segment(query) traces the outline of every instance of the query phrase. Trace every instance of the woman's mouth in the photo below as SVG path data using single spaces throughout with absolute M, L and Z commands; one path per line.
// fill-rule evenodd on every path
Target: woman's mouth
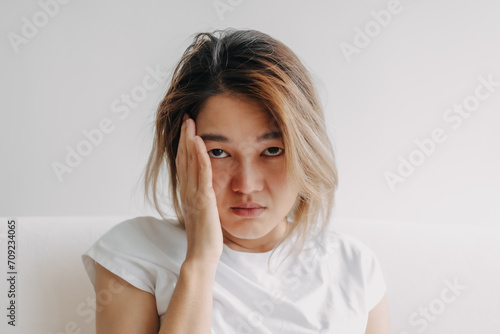
M 253 203 L 247 202 L 249 203 L 240 203 L 231 208 L 231 211 L 235 214 L 242 217 L 248 217 L 250 218 L 257 217 L 262 214 L 265 209 L 266 208 L 262 206 L 257 203 Z
M 261 208 L 231 208 L 232 212 L 239 216 L 244 217 L 256 217 L 260 215 L 266 209 L 263 207 L 259 207 Z

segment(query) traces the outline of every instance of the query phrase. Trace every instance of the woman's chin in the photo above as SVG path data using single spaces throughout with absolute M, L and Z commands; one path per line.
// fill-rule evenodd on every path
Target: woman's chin
M 260 238 L 266 235 L 266 231 L 262 231 L 262 228 L 258 228 L 257 226 L 247 226 L 250 225 L 255 225 L 255 223 L 243 222 L 244 223 L 228 224 L 229 225 L 222 224 L 222 228 L 230 237 L 240 239 L 244 239 L 251 240 Z
M 269 237 L 271 233 L 276 234 L 277 240 L 281 237 L 277 235 L 286 232 L 286 226 L 283 226 L 283 231 L 281 231 L 279 224 L 274 224 L 270 225 L 269 222 L 263 221 L 259 219 L 232 219 L 228 221 L 221 220 L 221 224 L 225 237 L 230 239 L 253 240 Z

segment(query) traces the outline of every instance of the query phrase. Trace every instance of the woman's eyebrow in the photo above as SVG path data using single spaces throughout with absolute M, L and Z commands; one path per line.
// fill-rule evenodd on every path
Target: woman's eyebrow
M 204 134 L 198 135 L 205 141 L 210 141 L 226 143 L 231 143 L 231 140 L 223 135 L 208 133 L 209 134 Z M 270 131 L 258 137 L 257 140 L 258 143 L 275 139 L 281 139 L 282 137 L 281 133 L 277 131 Z

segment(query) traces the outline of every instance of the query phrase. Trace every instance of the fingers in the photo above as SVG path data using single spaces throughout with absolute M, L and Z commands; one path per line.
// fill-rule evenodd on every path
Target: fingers
M 196 210 L 196 205 L 192 201 L 197 202 L 196 196 L 205 195 L 209 195 L 203 200 L 213 200 L 212 170 L 210 158 L 207 153 L 206 145 L 200 137 L 196 135 L 196 126 L 194 120 L 188 119 L 183 121 L 181 128 L 178 151 L 176 159 L 177 173 L 179 178 L 180 186 L 181 199 L 184 205 L 191 211 Z
M 193 119 L 187 119 L 186 122 L 186 145 L 185 143 L 187 149 L 186 153 L 187 157 L 187 171 L 187 182 L 186 184 L 192 195 L 197 191 L 198 187 L 198 160 L 196 150 L 196 146 L 194 141 L 195 133 L 195 125 Z
M 185 119 L 182 123 L 180 136 L 177 153 L 176 159 L 176 163 L 177 175 L 178 176 L 180 185 L 184 185 L 185 179 L 185 173 L 187 169 L 186 145 L 186 124 Z
M 212 172 L 210 159 L 208 155 L 206 150 L 207 150 L 202 138 L 196 135 L 194 139 L 195 140 L 197 156 L 199 172 L 198 176 L 199 188 L 201 191 L 205 192 L 211 188 L 212 188 Z

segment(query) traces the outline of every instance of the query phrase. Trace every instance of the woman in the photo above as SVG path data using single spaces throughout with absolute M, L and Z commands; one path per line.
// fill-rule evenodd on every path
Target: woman
M 291 50 L 276 39 L 255 30 L 226 30 L 198 34 L 175 69 L 170 86 L 157 112 L 154 144 L 146 168 L 144 188 L 164 220 L 142 216 L 119 224 L 105 234 L 82 257 L 97 294 L 96 322 L 98 334 L 105 333 L 356 333 L 385 334 L 389 332 L 384 280 L 376 256 L 357 239 L 328 229 L 337 183 L 335 161 L 318 96 L 308 72 Z M 169 195 L 178 219 L 167 218 L 161 205 L 165 161 L 169 168 Z

